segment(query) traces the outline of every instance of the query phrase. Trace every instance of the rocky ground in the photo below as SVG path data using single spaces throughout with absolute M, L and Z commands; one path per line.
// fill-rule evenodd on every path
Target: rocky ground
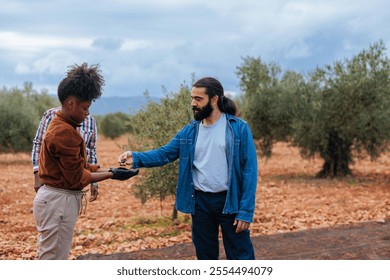
M 354 176 L 342 179 L 315 179 L 314 175 L 321 167 L 322 161 L 318 159 L 305 160 L 300 157 L 297 149 L 285 143 L 279 143 L 275 146 L 273 157 L 267 161 L 259 157 L 259 175 L 255 217 L 251 230 L 255 245 L 257 257 L 291 259 L 389 259 L 389 240 L 390 196 L 389 178 L 390 154 L 383 156 L 373 163 L 367 158 L 357 159 L 352 167 Z M 98 200 L 88 204 L 87 212 L 79 218 L 76 226 L 70 259 L 93 258 L 114 258 L 118 259 L 127 254 L 127 258 L 152 259 L 195 259 L 191 242 L 190 217 L 181 213 L 178 220 L 172 222 L 170 218 L 174 201 L 170 199 L 163 201 L 155 200 L 142 204 L 132 195 L 132 185 L 146 171 L 142 170 L 138 177 L 125 182 L 108 180 L 100 184 L 100 194 Z M 34 197 L 32 168 L 29 154 L 0 154 L 0 214 L 0 260 L 35 259 L 37 234 L 32 214 L 32 204 Z M 98 144 L 98 155 L 101 166 L 105 167 L 116 166 L 116 159 L 128 142 L 127 137 L 112 140 L 101 137 Z M 336 251 L 344 246 L 348 249 Z M 321 240 L 324 247 L 318 247 Z M 333 242 L 328 242 L 333 234 Z M 356 239 L 360 242 L 350 243 Z
M 252 238 L 253 245 L 255 250 L 255 256 L 257 260 L 355 260 L 390 260 L 390 221 L 384 222 L 369 222 L 338 226 L 329 228 L 322 228 L 267 235 L 256 236 Z M 87 260 L 188 260 L 195 259 L 195 251 L 192 243 L 183 243 L 157 249 L 148 249 L 139 251 L 108 254 L 90 254 L 79 256 L 78 259 Z M 226 259 L 222 243 L 220 241 L 220 259 Z

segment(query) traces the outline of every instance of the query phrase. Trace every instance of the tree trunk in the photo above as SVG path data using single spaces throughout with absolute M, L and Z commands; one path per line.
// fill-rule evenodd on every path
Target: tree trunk
M 346 176 L 352 174 L 348 164 L 352 161 L 351 156 L 351 148 L 352 144 L 348 141 L 346 141 L 339 136 L 338 132 L 334 131 L 329 134 L 328 144 L 325 151 L 322 152 L 321 157 L 325 160 L 321 171 L 317 173 L 316 177 L 321 178 L 331 177 Z
M 178 212 L 176 208 L 176 196 L 175 198 L 175 203 L 173 204 L 172 215 L 172 221 L 175 221 L 178 217 Z
M 173 221 L 177 219 L 178 217 L 178 212 L 175 206 L 173 206 L 172 217 L 172 219 Z

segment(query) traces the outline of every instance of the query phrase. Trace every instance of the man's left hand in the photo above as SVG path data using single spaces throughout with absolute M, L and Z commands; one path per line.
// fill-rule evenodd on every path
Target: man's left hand
M 96 183 L 92 183 L 91 186 L 91 194 L 90 199 L 89 201 L 91 202 L 96 200 L 98 196 L 99 192 L 98 188 L 98 184 Z
M 236 226 L 236 233 L 238 233 L 245 230 L 249 229 L 250 223 L 248 222 L 243 221 L 239 220 L 235 220 L 233 224 L 233 226 Z

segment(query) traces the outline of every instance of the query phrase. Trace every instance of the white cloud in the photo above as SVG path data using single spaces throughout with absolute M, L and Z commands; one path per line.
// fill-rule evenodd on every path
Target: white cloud
M 65 51 L 55 51 L 50 53 L 44 57 L 40 58 L 28 65 L 22 62 L 22 63 L 17 64 L 15 69 L 15 73 L 20 74 L 46 74 L 50 75 L 55 74 L 62 74 L 66 72 L 68 66 L 72 65 L 80 61 L 80 58 L 73 54 L 69 52 Z
M 121 38 L 111 37 L 101 37 L 94 39 L 94 41 L 92 43 L 92 47 L 95 47 L 111 51 L 114 50 L 120 49 L 122 46 L 124 42 L 125 41 Z
M 18 74 L 27 74 L 31 73 L 30 67 L 24 63 L 20 63 L 16 65 L 15 69 L 15 73 Z
M 299 41 L 291 45 L 286 49 L 284 57 L 288 59 L 291 58 L 304 58 L 309 57 L 311 53 L 310 52 L 309 46 L 304 42 L 303 41 Z
M 380 38 L 386 43 L 390 42 L 390 22 L 386 19 L 390 2 L 382 0 L 336 0 L 277 0 L 273 1 L 233 0 L 218 1 L 214 0 L 131 0 L 94 1 L 64 0 L 49 1 L 43 0 L 0 0 L 0 74 L 0 86 L 17 83 L 22 84 L 26 80 L 53 88 L 71 64 L 85 62 L 101 64 L 106 80 L 106 94 L 128 94 L 132 92 L 140 93 L 147 89 L 161 95 L 161 86 L 165 85 L 169 89 L 179 85 L 193 73 L 197 76 L 210 75 L 216 76 L 229 86 L 224 88 L 228 91 L 238 92 L 238 80 L 234 73 L 243 56 L 260 56 L 265 62 L 276 61 L 292 69 L 307 70 L 314 65 L 333 62 L 335 58 L 346 57 L 356 53 Z
M 80 48 L 87 49 L 91 44 L 92 40 L 88 38 L 74 38 L 54 36 L 31 35 L 26 33 L 12 32 L 4 32 L 0 31 L 0 41 L 2 42 L 0 45 L 0 49 L 19 51 L 27 53 L 38 52 L 46 49 L 61 48 Z
M 121 50 L 126 51 L 133 51 L 151 47 L 155 46 L 154 45 L 151 41 L 145 40 L 133 40 L 125 39 L 121 47 Z

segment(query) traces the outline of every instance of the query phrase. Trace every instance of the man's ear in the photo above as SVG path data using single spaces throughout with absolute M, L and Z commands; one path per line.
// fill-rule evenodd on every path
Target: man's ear
M 218 95 L 214 95 L 211 99 L 211 103 L 214 105 L 216 105 L 218 102 L 219 96 Z

